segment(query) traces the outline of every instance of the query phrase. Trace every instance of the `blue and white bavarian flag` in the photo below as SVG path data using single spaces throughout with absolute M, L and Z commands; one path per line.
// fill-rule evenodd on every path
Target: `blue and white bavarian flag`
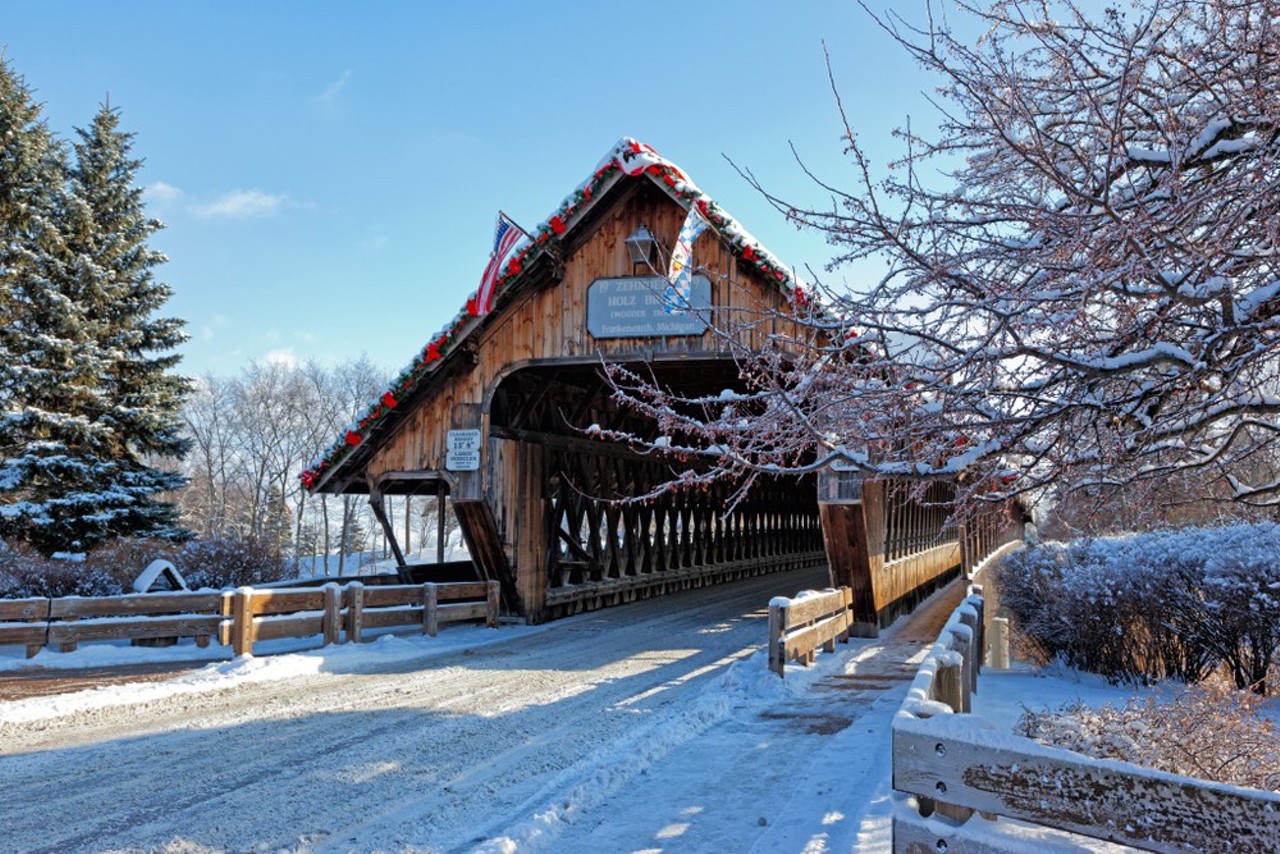
M 708 224 L 695 207 L 691 207 L 679 233 L 676 245 L 673 249 L 667 278 L 670 283 L 664 293 L 664 312 L 673 313 L 689 309 L 692 273 L 691 261 L 692 245 Z

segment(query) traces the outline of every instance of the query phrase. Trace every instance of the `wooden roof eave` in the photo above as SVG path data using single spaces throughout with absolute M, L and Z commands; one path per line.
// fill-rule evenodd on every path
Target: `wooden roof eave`
M 638 175 L 629 175 L 620 171 L 610 174 L 589 200 L 584 200 L 563 235 L 544 244 L 535 243 L 531 255 L 526 257 L 523 270 L 499 293 L 496 310 L 485 316 L 468 318 L 458 335 L 457 343 L 403 400 L 402 406 L 392 411 L 386 419 L 371 428 L 358 447 L 331 466 L 319 472 L 309 491 L 313 493 L 341 494 L 362 493 L 367 490 L 362 471 L 375 452 L 396 433 L 405 420 L 405 412 L 412 409 L 435 387 L 452 373 L 462 359 L 469 359 L 474 351 L 464 345 L 481 328 L 503 313 L 503 309 L 511 304 L 516 296 L 532 287 L 544 287 L 558 279 L 565 255 L 571 254 L 604 222 L 599 212 L 622 202 L 614 191 L 623 182 L 635 192 L 641 184 L 624 180 L 633 177 L 645 177 L 683 210 L 688 210 L 694 205 L 662 176 L 646 169 Z M 730 237 L 717 231 L 717 239 L 732 246 Z
M 562 253 L 573 251 L 599 227 L 601 220 L 596 214 L 600 210 L 622 202 L 613 191 L 628 176 L 615 172 L 585 206 L 559 241 L 534 246 L 534 252 L 514 281 L 498 295 L 495 310 L 486 315 L 469 319 L 459 335 L 459 342 L 473 340 L 477 331 L 501 315 L 517 295 L 531 288 L 541 288 L 556 280 L 562 269 Z M 459 367 L 459 360 L 471 358 L 468 347 L 456 346 L 439 361 L 436 367 L 383 422 L 371 428 L 364 441 L 338 463 L 322 472 L 309 490 L 313 494 L 365 494 L 368 490 L 363 473 L 370 459 L 383 444 L 391 439 L 406 420 L 405 413 L 412 410 Z M 687 208 L 661 181 L 646 173 L 647 177 L 678 203 Z

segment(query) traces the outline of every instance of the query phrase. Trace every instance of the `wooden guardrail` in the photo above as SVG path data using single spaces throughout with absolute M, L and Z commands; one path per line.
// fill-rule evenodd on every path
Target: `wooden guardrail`
M 0 644 L 24 644 L 29 658 L 46 645 L 57 645 L 62 652 L 73 651 L 79 642 L 98 640 L 144 640 L 191 637 L 203 648 L 213 637 L 239 654 L 251 653 L 254 642 L 282 638 L 302 638 L 321 634 L 325 645 L 345 640 L 359 642 L 365 630 L 417 626 L 433 637 L 442 623 L 482 619 L 490 626 L 498 625 L 498 582 L 470 582 L 366 587 L 357 581 L 343 586 L 331 583 L 319 588 L 279 589 L 242 588 L 217 592 L 185 592 L 96 597 L 36 598 L 0 601 Z
M 499 585 L 497 581 L 367 587 L 357 581 L 342 587 L 332 583 L 321 588 L 258 590 L 248 587 L 222 592 L 222 613 L 230 619 L 223 619 L 219 628 L 219 642 L 232 646 L 235 655 L 251 654 L 255 642 L 272 639 L 323 636 L 325 645 L 340 642 L 344 630 L 348 642 L 360 642 L 366 629 L 419 626 L 424 633 L 434 636 L 440 624 L 483 618 L 490 627 L 498 626 Z
M 63 597 L 49 600 L 49 620 L 46 644 L 57 644 L 62 652 L 74 651 L 80 641 L 125 639 L 136 640 L 186 637 L 194 637 L 199 647 L 207 646 L 211 636 L 217 632 L 219 593 L 175 592 L 176 593 L 135 594 L 105 597 Z
M 807 666 L 813 663 L 817 649 L 821 646 L 826 652 L 835 652 L 835 641 L 847 642 L 852 624 L 852 594 L 848 586 L 819 592 L 809 591 L 794 598 L 776 597 L 769 602 L 769 624 L 768 659 L 769 669 L 785 678 L 785 665 L 790 661 L 798 661 Z
M 26 657 L 31 658 L 45 645 L 47 639 L 50 598 L 28 598 L 15 600 L 0 600 L 0 644 L 20 644 L 26 646 Z
M 1280 851 L 1280 794 L 1192 779 L 1112 760 L 1097 760 L 977 726 L 968 715 L 971 693 L 977 689 L 983 633 L 981 587 L 973 586 L 924 660 L 892 725 L 893 789 L 916 798 L 914 807 L 904 800 L 897 805 L 892 822 L 895 852 L 978 851 L 1026 851 L 1026 839 L 1009 836 L 1002 846 L 997 817 L 1013 818 L 1062 832 L 1052 840 L 1062 849 L 1077 834 L 1154 851 Z

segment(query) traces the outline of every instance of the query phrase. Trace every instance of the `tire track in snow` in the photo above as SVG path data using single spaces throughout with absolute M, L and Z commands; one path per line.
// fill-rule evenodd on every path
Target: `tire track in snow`
M 14 848 L 67 850 L 224 849 L 342 850 L 373 847 L 443 850 L 471 844 L 483 830 L 520 822 L 547 795 L 599 770 L 599 757 L 611 755 L 641 728 L 668 724 L 728 662 L 761 646 L 765 636 L 764 608 L 771 595 L 823 584 L 821 573 L 786 573 L 649 600 L 566 620 L 537 635 L 445 658 L 378 666 L 157 700 L 141 706 L 107 707 L 52 720 L 4 726 L 0 778 L 5 783 L 6 843 Z

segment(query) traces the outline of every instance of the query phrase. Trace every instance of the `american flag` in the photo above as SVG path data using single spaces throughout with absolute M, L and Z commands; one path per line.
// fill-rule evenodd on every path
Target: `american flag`
M 488 264 L 485 269 L 476 297 L 477 315 L 482 316 L 491 311 L 494 303 L 496 282 L 501 271 L 503 262 L 521 237 L 522 232 L 511 224 L 500 214 L 497 221 L 494 239 L 494 247 Z

